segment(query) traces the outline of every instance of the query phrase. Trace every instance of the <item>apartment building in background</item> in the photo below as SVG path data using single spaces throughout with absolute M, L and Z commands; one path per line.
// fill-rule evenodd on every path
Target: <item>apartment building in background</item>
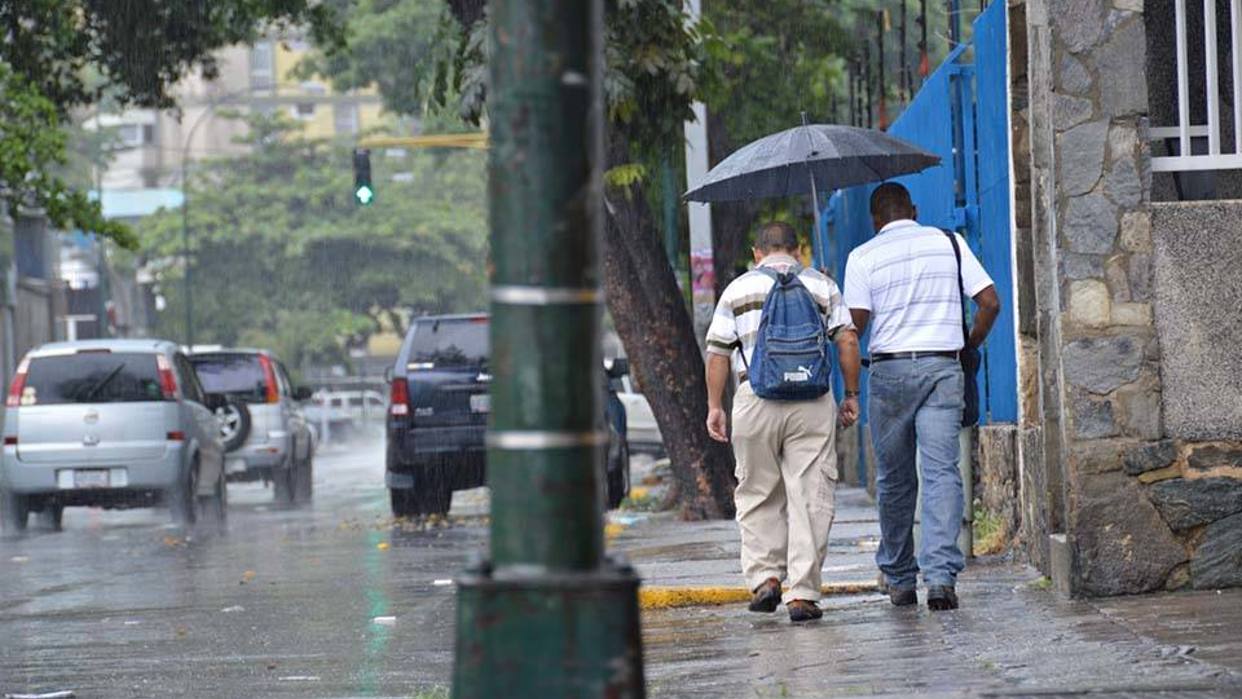
M 220 75 L 208 81 L 198 71 L 184 78 L 172 91 L 179 106 L 176 110 L 131 109 L 94 115 L 83 124 L 88 130 L 109 129 L 117 136 L 108 168 L 94 176 L 106 218 L 134 221 L 163 208 L 176 209 L 183 205 L 182 182 L 197 160 L 242 155 L 246 146 L 238 142 L 247 128 L 237 114 L 278 112 L 303 125 L 303 134 L 310 138 L 348 138 L 386 123 L 380 97 L 374 89 L 335 92 L 326 80 L 294 78 L 293 71 L 311 48 L 304 39 L 295 35 L 265 38 L 249 46 L 239 45 L 220 50 L 216 55 Z M 101 276 L 100 252 L 92 239 L 79 234 L 61 236 L 60 277 L 66 284 L 70 321 L 83 338 L 108 333 L 124 336 L 144 336 L 155 308 L 143 286 L 150 283 L 149 274 L 113 271 Z M 98 321 L 106 316 L 106 326 Z

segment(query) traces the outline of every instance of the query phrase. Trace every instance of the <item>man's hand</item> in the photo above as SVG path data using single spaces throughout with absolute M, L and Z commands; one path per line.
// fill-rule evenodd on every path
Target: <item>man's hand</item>
M 724 390 L 730 371 L 730 358 L 721 354 L 709 352 L 706 358 L 706 380 L 708 399 L 708 414 L 706 422 L 707 431 L 712 439 L 721 442 L 728 442 L 726 417 L 722 405 Z
M 726 443 L 729 441 L 727 433 L 726 421 L 726 417 L 723 409 L 717 408 L 713 408 L 708 411 L 706 423 L 707 430 L 711 438 L 717 441 Z
M 849 397 L 844 399 L 839 408 L 838 414 L 840 426 L 844 428 L 850 427 L 859 419 L 860 413 L 860 409 L 859 402 L 857 397 Z

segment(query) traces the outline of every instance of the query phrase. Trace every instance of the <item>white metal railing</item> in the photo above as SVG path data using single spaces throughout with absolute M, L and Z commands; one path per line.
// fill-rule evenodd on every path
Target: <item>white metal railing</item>
M 1186 0 L 1175 0 L 1178 126 L 1150 128 L 1150 140 L 1177 139 L 1177 155 L 1154 156 L 1151 161 L 1152 171 L 1182 171 L 1242 169 L 1242 53 L 1240 46 L 1242 35 L 1242 0 L 1230 0 L 1230 47 L 1234 143 L 1232 152 L 1221 152 L 1221 137 L 1216 0 L 1203 0 L 1204 54 L 1207 124 L 1197 125 L 1190 124 L 1190 89 L 1186 11 Z M 1208 142 L 1207 153 L 1194 154 L 1191 137 L 1206 137 Z

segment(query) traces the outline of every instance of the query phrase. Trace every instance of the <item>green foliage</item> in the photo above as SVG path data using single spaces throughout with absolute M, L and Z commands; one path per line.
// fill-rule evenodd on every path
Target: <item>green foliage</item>
M 337 51 L 332 46 L 312 52 L 296 69 L 298 75 L 308 78 L 317 75 L 328 76 L 337 90 L 344 90 L 376 86 L 384 96 L 387 108 L 399 114 L 420 115 L 426 110 L 428 99 L 437 88 L 436 63 L 451 60 L 460 39 L 460 29 L 441 0 L 336 0 L 330 4 L 340 15 L 349 17 L 345 35 L 348 51 Z
M 604 173 L 604 180 L 607 187 L 618 189 L 627 189 L 634 185 L 642 183 L 648 174 L 646 167 L 641 164 L 631 163 L 615 166 Z
M 690 22 L 681 0 L 619 0 L 610 7 L 606 20 L 605 58 L 606 62 L 605 88 L 613 137 L 624 137 L 630 141 L 631 152 L 643 157 L 658 159 L 662 154 L 679 147 L 684 142 L 683 123 L 694 118 L 691 106 L 699 92 L 703 45 L 699 28 Z
M 314 55 L 301 71 L 325 73 L 338 87 L 360 87 L 374 82 L 390 111 L 415 116 L 457 103 L 462 119 L 477 124 L 484 115 L 486 88 L 487 28 L 485 20 L 466 28 L 455 22 L 449 8 L 458 10 L 457 16 L 471 16 L 468 0 L 360 0 L 353 4 L 346 29 L 347 49 L 330 55 Z M 690 107 L 698 89 L 702 49 L 698 28 L 688 21 L 681 0 L 618 0 L 609 3 L 606 25 L 606 92 L 611 123 L 624 131 L 638 150 L 675 149 L 681 145 L 681 122 L 693 116 Z
M 981 501 L 975 500 L 972 525 L 973 541 L 973 554 L 977 556 L 988 555 L 998 553 L 1004 550 L 1008 544 L 1006 528 L 998 515 L 984 508 Z
M 798 124 L 801 111 L 807 111 L 813 121 L 829 121 L 832 95 L 842 96 L 846 88 L 843 57 L 853 52 L 857 40 L 844 28 L 848 13 L 838 0 L 765 0 L 758 2 L 706 3 L 704 12 L 714 31 L 705 40 L 707 70 L 703 97 L 709 109 L 720 114 L 730 142 L 739 145 Z
M 163 0 L 126 0 L 122 2 L 100 2 L 92 0 L 0 0 L 0 26 L 4 26 L 5 40 L 0 43 L 0 186 L 10 210 L 23 207 L 43 210 L 54 225 L 91 231 L 129 248 L 137 242 L 126 226 L 104 220 L 98 204 L 90 201 L 79 184 L 73 185 L 55 171 L 64 169 L 67 159 L 65 132 L 71 110 L 97 103 L 106 95 L 119 107 L 132 104 L 163 108 L 174 106 L 167 89 L 189 70 L 196 67 L 209 79 L 218 73 L 213 50 L 252 38 L 260 27 L 307 27 L 320 46 L 339 47 L 340 36 L 332 9 L 312 0 L 218 0 L 186 3 Z
M 484 304 L 486 237 L 484 154 L 472 151 L 372 152 L 376 202 L 363 208 L 353 204 L 351 144 L 300 138 L 288 118 L 252 116 L 249 121 L 248 156 L 204 162 L 190 179 L 188 219 L 191 242 L 196 340 L 229 344 L 246 343 L 275 347 L 295 367 L 305 361 L 346 361 L 348 346 L 356 346 L 382 327 L 402 328 L 407 314 L 476 310 Z M 169 305 L 160 318 L 160 332 L 174 336 L 184 335 L 181 256 L 183 243 L 180 212 L 165 212 L 142 221 L 139 230 L 145 251 L 154 259 L 163 260 L 160 283 Z
M 121 105 L 135 104 L 162 108 L 176 106 L 166 90 L 190 69 L 199 68 L 207 80 L 218 76 L 218 65 L 212 52 L 221 47 L 252 40 L 261 28 L 276 31 L 297 27 L 308 29 L 318 46 L 340 47 L 341 36 L 333 7 L 311 0 L 213 0 L 209 2 L 170 2 L 166 0 L 126 0 L 122 2 L 101 2 L 94 0 L 0 0 L 0 26 L 5 27 L 6 40 L 0 47 L 0 59 L 16 73 L 34 81 L 37 90 L 61 110 L 93 103 L 105 90 Z
M 126 247 L 134 247 L 136 240 L 127 228 L 119 224 L 104 220 L 98 202 L 90 201 L 82 189 L 73 189 L 54 173 L 54 169 L 65 166 L 68 160 L 67 135 L 60 127 L 60 119 L 55 105 L 38 91 L 31 82 L 12 72 L 4 63 L 0 62 L 0 187 L 9 211 L 30 208 L 43 210 L 52 224 L 61 227 L 73 225 L 109 238 Z

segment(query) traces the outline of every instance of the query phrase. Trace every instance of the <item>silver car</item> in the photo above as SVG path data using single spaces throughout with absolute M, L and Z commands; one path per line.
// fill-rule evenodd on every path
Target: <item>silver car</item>
M 223 448 L 214 409 L 221 406 L 223 398 L 205 393 L 192 366 L 174 343 L 155 340 L 101 340 L 46 344 L 25 355 L 10 385 L 5 410 L 3 459 L 0 463 L 0 505 L 6 530 L 23 531 L 32 512 L 46 525 L 58 530 L 65 506 L 140 507 L 167 504 L 178 524 L 193 524 L 200 516 L 224 522 L 227 502 Z
M 306 388 L 294 386 L 282 362 L 273 354 L 265 350 L 195 346 L 188 358 L 208 391 L 228 396 L 229 403 L 218 411 L 226 455 L 226 473 L 229 481 L 261 481 L 273 483 L 275 500 L 280 503 L 304 503 L 311 500 L 315 440 L 302 410 L 301 402 L 310 398 L 311 392 Z

